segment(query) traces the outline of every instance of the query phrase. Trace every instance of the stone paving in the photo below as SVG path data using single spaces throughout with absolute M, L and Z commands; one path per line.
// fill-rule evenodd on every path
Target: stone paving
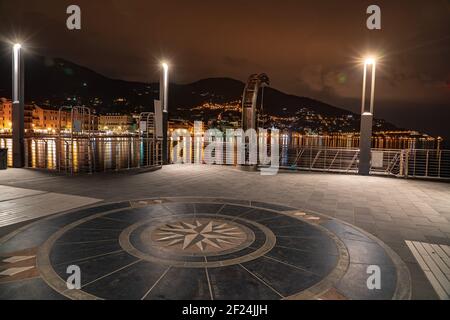
M 439 182 L 398 179 L 392 178 L 300 172 L 281 172 L 275 176 L 262 176 L 255 172 L 245 172 L 232 167 L 216 166 L 181 166 L 167 166 L 160 170 L 141 174 L 121 173 L 71 177 L 30 170 L 14 170 L 0 171 L 0 185 L 35 191 L 23 195 L 24 198 L 35 196 L 35 192 L 56 193 L 100 200 L 107 202 L 147 198 L 176 197 L 219 197 L 275 203 L 325 215 L 336 218 L 356 226 L 379 238 L 399 255 L 409 269 L 412 280 L 412 299 L 437 299 L 438 297 L 405 242 L 414 241 L 443 245 L 450 245 L 450 184 Z
M 5 186 L 0 186 L 0 228 L 32 220 L 75 208 L 93 204 L 100 201 L 99 199 L 56 193 L 20 188 Z

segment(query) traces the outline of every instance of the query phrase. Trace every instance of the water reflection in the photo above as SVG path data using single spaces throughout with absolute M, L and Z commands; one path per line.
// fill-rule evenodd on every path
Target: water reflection
M 40 137 L 26 138 L 26 162 L 28 167 L 75 172 L 90 172 L 127 169 L 154 165 L 159 163 L 161 155 L 161 146 L 153 140 L 135 136 L 119 137 L 79 137 L 75 139 L 50 137 L 46 138 Z M 294 134 L 280 134 L 280 147 L 281 165 L 286 166 L 297 151 L 307 147 L 358 148 L 360 138 L 353 136 L 340 135 L 330 136 L 313 136 Z M 207 144 L 202 136 L 187 139 L 181 136 L 168 144 L 172 161 L 180 158 L 185 162 L 193 163 L 197 160 L 202 161 L 204 157 L 204 149 Z M 372 140 L 374 148 L 397 149 L 439 149 L 438 139 L 419 139 L 399 137 L 395 138 L 375 136 Z M 237 163 L 237 151 L 235 143 L 227 139 L 224 144 L 229 147 L 224 150 L 224 163 Z M 0 137 L 0 148 L 8 148 L 8 165 L 12 167 L 12 139 L 8 137 Z M 270 136 L 264 137 L 259 136 L 260 146 L 263 138 L 270 142 Z M 175 146 L 180 146 L 178 154 L 174 155 Z
M 66 138 L 39 138 L 35 137 L 25 139 L 25 146 L 26 154 L 25 159 L 27 167 L 48 169 L 74 173 L 81 172 L 95 172 L 136 168 L 150 166 L 159 164 L 160 147 L 160 143 L 152 139 L 136 137 L 77 137 L 76 139 Z M 0 147 L 8 147 L 8 165 L 12 165 L 12 142 L 10 138 L 0 139 Z

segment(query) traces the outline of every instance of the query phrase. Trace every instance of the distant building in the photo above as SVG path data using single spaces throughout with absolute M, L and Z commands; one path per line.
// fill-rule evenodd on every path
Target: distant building
M 12 116 L 13 110 L 11 101 L 4 98 L 0 98 L 0 129 L 8 131 L 11 131 L 12 127 Z M 24 108 L 25 108 L 24 112 L 25 130 L 32 130 L 33 115 L 33 111 L 34 105 L 25 105 Z
M 71 126 L 70 114 L 65 111 L 61 111 L 61 112 L 57 109 L 52 107 L 48 107 L 34 106 L 33 113 L 33 129 L 38 130 L 36 129 L 52 131 L 50 130 L 57 130 L 61 125 L 61 129 L 69 129 Z
M 66 110 L 61 111 L 57 108 L 48 106 L 25 105 L 25 113 L 24 117 L 25 123 L 25 130 L 28 132 L 34 132 L 55 133 L 59 128 L 62 130 L 70 130 L 72 126 L 71 112 Z M 4 98 L 0 98 L 0 130 L 8 132 L 12 131 L 12 102 Z M 90 124 L 89 121 L 89 116 L 85 114 L 83 119 L 77 119 L 82 116 L 76 116 L 75 119 L 83 123 L 79 128 L 83 130 L 91 130 L 95 131 L 99 129 L 99 117 L 93 113 L 90 117 Z
M 118 132 L 134 131 L 134 121 L 132 115 L 116 114 L 112 114 L 100 115 L 99 120 L 99 130 Z

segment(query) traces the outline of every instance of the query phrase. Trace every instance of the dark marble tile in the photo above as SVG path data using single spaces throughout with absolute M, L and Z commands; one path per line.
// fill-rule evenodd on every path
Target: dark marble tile
M 88 208 L 77 211 L 60 216 L 57 216 L 46 221 L 54 226 L 61 227 L 79 220 L 92 215 L 118 209 L 126 208 L 130 207 L 129 201 L 125 201 L 125 202 L 106 204 Z
M 175 214 L 195 214 L 195 210 L 194 205 L 193 203 L 164 203 L 164 206 L 170 211 Z
M 196 203 L 194 204 L 195 208 L 195 213 L 198 214 L 215 214 L 224 206 L 223 204 L 207 203 Z
M 208 271 L 215 301 L 216 300 L 279 300 L 281 297 L 266 285 L 260 281 L 239 265 L 230 266 L 221 268 L 209 268 Z
M 130 207 L 130 203 L 127 201 L 122 201 L 124 202 L 113 203 L 100 205 L 92 208 L 90 208 L 84 209 L 79 211 L 83 212 L 87 212 L 98 213 L 114 210 L 115 210 L 123 208 L 127 208 Z
M 151 205 L 151 206 L 140 208 L 135 208 L 121 211 L 109 214 L 104 217 L 113 219 L 118 220 L 124 221 L 132 224 L 137 222 L 143 220 L 161 217 L 168 216 L 172 215 L 172 213 L 161 205 Z
M 54 227 L 46 225 L 44 226 L 37 224 L 29 227 L 11 238 L 4 243 L 0 245 L 0 254 L 4 254 L 8 253 L 22 250 L 39 246 L 45 242 L 51 235 L 58 231 L 58 229 Z
M 309 252 L 307 251 L 300 251 L 293 249 L 283 248 L 275 246 L 269 253 L 265 254 L 267 256 L 302 269 L 315 274 L 320 277 L 323 277 L 330 273 L 333 270 L 337 263 L 338 257 L 334 255 L 330 255 L 320 251 Z
M 285 297 L 298 293 L 310 287 L 322 279 L 321 278 L 313 274 L 273 260 L 265 257 L 262 257 L 255 260 L 241 264 L 246 268 L 273 288 Z
M 129 237 L 130 243 L 137 248 L 140 249 L 140 246 L 142 246 L 142 239 L 141 241 L 142 232 L 149 227 L 149 224 L 145 224 L 138 227 L 134 230 L 131 233 Z
M 211 296 L 209 288 L 205 268 L 171 268 L 164 278 L 160 280 L 146 298 L 146 300 L 210 300 Z
M 249 206 L 251 202 L 249 200 L 231 199 L 219 199 L 218 202 L 228 203 L 229 204 L 238 205 Z
M 263 232 L 259 231 L 254 231 L 255 238 L 254 241 L 250 246 L 254 248 L 259 248 L 263 245 L 264 245 L 267 239 L 266 235 Z
M 43 224 L 48 224 L 55 227 L 61 227 L 92 215 L 109 211 L 114 210 L 129 208 L 130 206 L 129 202 L 125 200 L 125 202 L 106 204 L 88 208 L 58 216 L 48 219 L 42 221 Z
M 270 228 L 274 234 L 278 237 L 279 236 L 289 237 L 310 238 L 320 238 L 324 237 L 325 233 L 319 229 L 315 227 L 305 223 L 296 224 L 291 226 L 270 226 Z
M 124 252 L 119 253 L 111 254 L 82 261 L 78 262 L 74 262 L 69 264 L 63 264 L 55 266 L 54 267 L 55 270 L 62 279 L 66 279 L 70 276 L 66 272 L 68 265 L 76 265 L 80 267 L 81 271 L 81 280 L 82 286 L 88 283 L 117 270 L 129 264 L 138 260 L 138 259 Z
M 232 205 L 226 204 L 222 209 L 220 212 L 221 215 L 233 216 L 238 216 L 243 214 L 246 212 L 254 210 L 253 208 L 240 206 L 238 205 Z
M 248 247 L 232 253 L 215 256 L 208 256 L 206 257 L 208 262 L 221 261 L 230 259 L 234 259 L 240 257 L 250 254 L 256 250 L 257 249 L 252 247 Z
M 246 213 L 240 216 L 240 218 L 247 219 L 253 221 L 258 221 L 266 219 L 271 219 L 279 217 L 280 214 L 279 214 L 261 209 L 254 209 L 254 210 L 246 212 Z
M 269 209 L 277 211 L 289 211 L 296 210 L 296 209 L 291 207 L 280 205 L 268 203 L 260 202 L 256 201 L 252 201 L 251 204 L 252 206 L 257 207 Z
M 58 264 L 77 260 L 98 255 L 112 252 L 117 251 L 121 249 L 118 239 L 115 239 L 111 241 L 104 241 L 89 243 L 81 243 L 77 244 L 75 243 L 65 244 L 58 241 L 53 247 L 50 254 L 50 259 L 52 264 Z
M 164 273 L 167 270 L 168 266 L 154 264 L 149 262 L 141 261 L 131 266 L 95 282 L 87 286 L 82 290 L 94 295 L 105 299 L 116 300 L 141 300 Z
M 127 201 L 122 202 L 105 204 L 93 207 L 80 210 L 57 217 L 50 219 L 49 222 L 58 226 L 62 226 L 76 221 L 92 215 L 109 211 L 114 210 L 129 208 L 131 204 Z
M 291 226 L 298 225 L 305 225 L 305 223 L 297 219 L 290 217 L 282 215 L 278 215 L 273 218 L 265 219 L 256 219 L 257 222 L 266 226 L 270 228 L 281 227 Z
M 284 247 L 294 249 L 296 249 L 300 251 L 319 252 L 325 255 L 337 255 L 338 253 L 337 246 L 333 240 L 325 236 L 323 237 L 308 238 L 290 237 L 278 237 L 277 239 L 276 246 Z
M 0 254 L 22 250 L 33 247 L 39 246 L 45 242 L 51 235 L 66 225 L 94 214 L 117 209 L 124 208 L 129 206 L 129 202 L 124 202 L 120 203 L 117 203 L 102 205 L 90 208 L 83 209 L 78 211 L 42 220 L 36 223 L 31 225 L 23 231 L 16 235 L 0 246 Z
M 334 220 L 328 220 L 321 224 L 324 227 L 328 229 L 342 239 L 355 240 L 359 241 L 374 242 L 373 240 L 368 237 L 364 234 L 350 226 L 339 222 Z
M 362 300 L 384 300 L 391 299 L 395 291 L 396 285 L 396 270 L 392 267 L 381 265 L 379 266 L 381 271 L 381 289 L 370 290 L 367 286 L 367 280 L 370 276 L 367 271 L 368 264 L 351 264 L 346 274 L 337 285 L 337 289 L 348 298 Z
M 114 239 L 118 238 L 122 230 L 110 230 L 104 229 L 106 230 L 98 229 L 100 230 L 92 229 L 85 229 L 78 227 L 74 227 L 76 228 L 71 229 L 62 235 L 59 241 L 64 242 L 85 242 L 89 241 L 108 240 Z
M 90 220 L 78 226 L 78 228 L 89 229 L 96 229 L 100 230 L 103 229 L 122 230 L 126 228 L 131 225 L 131 222 L 122 221 L 99 218 L 95 218 L 97 219 Z
M 51 288 L 40 278 L 33 278 L 20 281 L 4 283 L 0 283 L 0 300 L 66 300 L 67 298 L 60 294 L 55 291 Z

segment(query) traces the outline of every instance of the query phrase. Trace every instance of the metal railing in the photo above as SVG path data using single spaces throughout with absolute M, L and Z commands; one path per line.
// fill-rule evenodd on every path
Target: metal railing
M 72 174 L 77 173 L 88 173 L 125 170 L 129 169 L 150 167 L 162 165 L 162 141 L 147 136 L 91 136 L 58 137 L 29 137 L 25 139 L 26 157 L 26 166 L 30 168 L 39 168 Z M 371 174 L 393 176 L 407 178 L 445 179 L 450 180 L 450 150 L 416 149 L 372 149 L 372 161 Z M 335 148 L 311 146 L 302 146 L 280 145 L 280 168 L 285 169 L 345 173 L 357 173 L 359 162 L 359 148 Z M 191 151 L 188 158 L 182 154 L 178 156 L 184 158 L 185 163 L 194 163 L 195 153 L 199 152 L 197 157 L 201 159 L 201 164 L 206 162 L 204 149 L 195 151 L 191 143 Z M 10 137 L 0 137 L 0 148 L 8 148 L 8 165 L 12 167 L 12 142 Z M 235 146 L 231 155 L 224 146 L 222 154 L 223 159 L 222 164 L 232 163 L 237 165 L 237 151 Z M 181 142 L 171 141 L 170 146 L 172 161 L 174 147 Z
M 388 175 L 407 178 L 425 178 L 450 179 L 450 150 L 407 149 L 372 149 L 372 164 L 370 173 L 377 175 Z M 357 173 L 359 162 L 359 149 L 330 148 L 322 147 L 305 147 L 301 148 L 282 148 L 280 160 L 281 167 L 285 168 L 314 171 L 349 173 Z
M 300 169 L 313 171 L 336 172 L 348 173 L 357 172 L 358 168 L 359 149 L 332 148 L 310 147 L 305 148 L 281 148 L 280 165 L 281 168 Z
M 282 149 L 282 155 L 280 161 L 282 168 L 298 169 L 303 170 L 328 172 L 351 173 L 357 173 L 359 165 L 359 157 L 360 153 L 359 149 L 315 147 L 294 148 L 290 148 Z M 400 172 L 400 155 L 403 150 L 381 149 L 373 149 L 372 154 L 373 160 L 371 170 L 371 174 L 398 175 Z
M 412 150 L 403 150 L 401 164 L 402 162 L 402 176 L 409 177 L 418 177 L 444 179 L 450 179 L 450 150 L 437 150 L 417 149 Z
M 372 163 L 370 173 L 374 175 L 396 176 L 397 177 L 450 179 L 450 150 L 412 149 L 390 149 L 372 148 Z M 284 169 L 344 173 L 358 173 L 360 151 L 356 148 L 334 148 L 313 146 L 299 147 L 295 147 L 288 145 L 281 145 L 279 160 L 280 168 Z M 223 149 L 212 154 L 204 153 L 205 143 L 200 153 L 200 163 L 213 163 L 212 159 L 208 158 L 212 156 L 221 164 L 230 164 L 229 159 L 232 159 L 231 163 L 236 165 L 236 145 L 230 155 L 227 143 L 215 144 Z M 174 156 L 174 147 L 181 142 L 176 141 L 172 141 L 171 146 L 171 152 L 172 162 L 182 159 L 184 163 L 194 163 L 194 154 L 199 151 L 194 150 L 191 142 L 189 157 L 182 155 Z M 268 150 L 267 154 L 270 155 L 270 145 L 267 145 Z M 220 157 L 215 156 L 219 151 Z

